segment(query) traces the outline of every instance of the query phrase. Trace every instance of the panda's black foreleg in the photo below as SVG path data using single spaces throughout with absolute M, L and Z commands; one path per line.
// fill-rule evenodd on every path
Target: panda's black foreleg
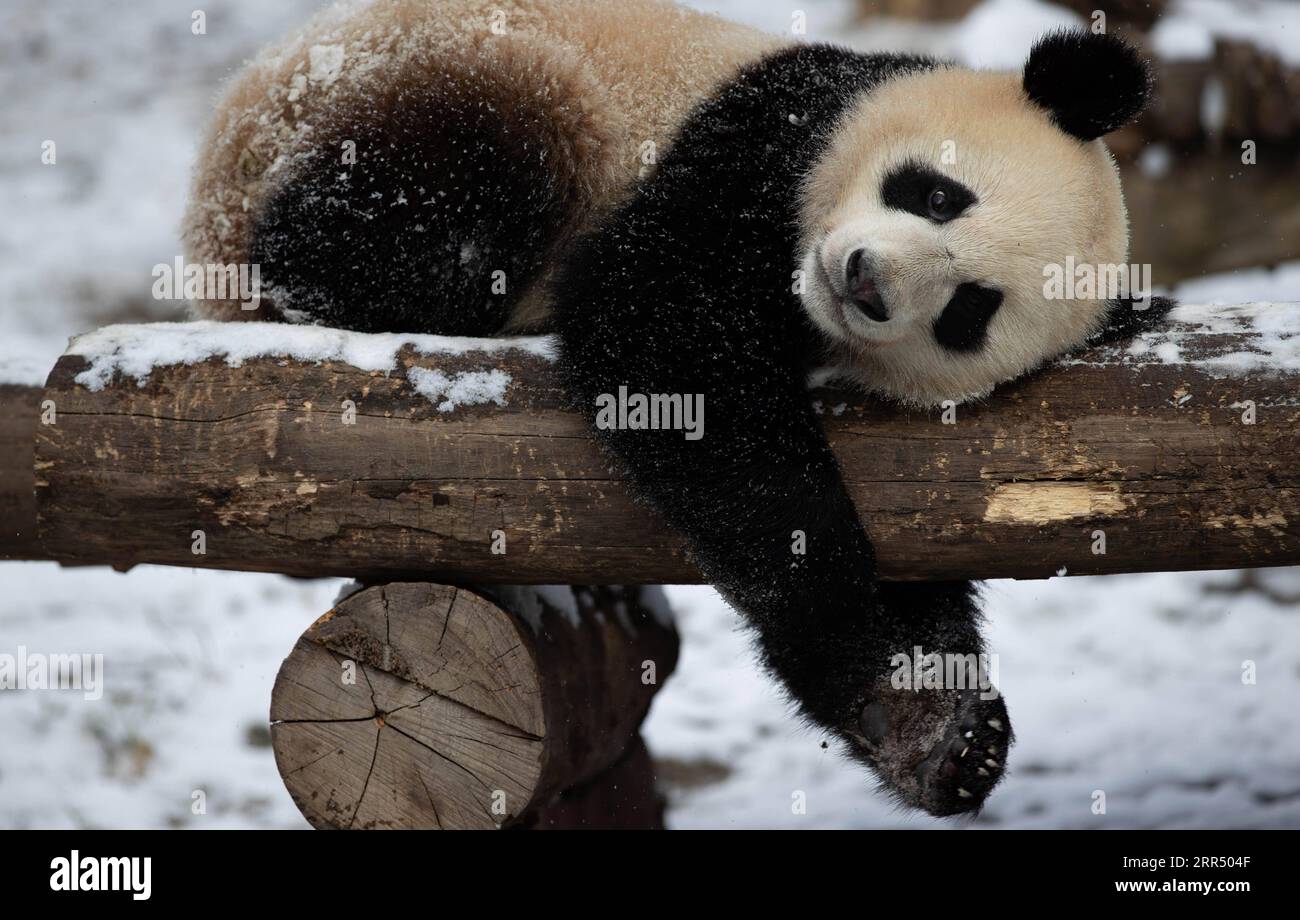
M 984 652 L 971 584 L 882 584 L 876 578 L 874 555 L 809 400 L 793 328 L 783 318 L 787 308 L 702 287 L 698 275 L 636 270 L 615 233 L 579 256 L 558 301 L 565 382 L 578 407 L 600 426 L 597 410 L 621 394 L 672 395 L 703 402 L 703 424 L 695 440 L 683 429 L 598 428 L 597 435 L 629 475 L 636 489 L 684 536 L 699 568 L 755 629 L 764 660 L 809 719 L 845 740 L 856 757 L 871 766 L 899 798 L 937 815 L 975 810 L 1000 777 L 1011 732 L 1004 703 L 994 695 L 982 698 L 976 675 L 967 674 L 967 689 L 896 681 L 900 655 L 978 656 Z

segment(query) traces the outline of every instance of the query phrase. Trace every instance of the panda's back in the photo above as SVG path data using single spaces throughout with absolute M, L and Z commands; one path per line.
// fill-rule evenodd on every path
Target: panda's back
M 676 127 L 694 106 L 746 63 L 783 44 L 781 39 L 659 0 L 601 3 L 594 0 L 401 0 L 324 12 L 294 39 L 257 57 L 228 87 L 203 147 L 184 228 L 190 262 L 260 264 L 265 305 L 250 315 L 229 302 L 205 301 L 200 307 L 211 316 L 239 319 L 296 319 L 371 330 L 418 327 L 425 331 L 476 334 L 539 328 L 546 322 L 548 272 L 571 241 L 630 195 L 640 175 L 666 153 Z

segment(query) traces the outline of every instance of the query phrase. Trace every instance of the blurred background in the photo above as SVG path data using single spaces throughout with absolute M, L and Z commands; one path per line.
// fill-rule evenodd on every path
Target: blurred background
M 1007 781 L 972 827 L 1300 827 L 1300 569 L 988 583 L 989 636 L 1019 736 Z M 180 214 L 200 132 L 221 83 L 262 45 L 289 31 L 324 4 L 315 0 L 94 0 L 7 0 L 0 12 L 0 382 L 40 384 L 71 335 L 108 323 L 185 319 L 174 303 L 151 299 L 152 267 L 178 256 Z M 305 827 L 274 769 L 266 723 L 271 684 L 280 662 L 302 630 L 330 605 L 343 582 L 145 567 L 128 572 L 0 562 L 0 652 L 103 652 L 108 685 L 103 700 L 88 702 L 77 692 L 0 692 L 0 827 Z M 1300 301 L 1300 4 L 1282 0 L 690 0 L 692 5 L 775 32 L 790 33 L 796 10 L 806 14 L 807 37 L 866 49 L 930 52 L 976 66 L 1018 69 L 1039 33 L 1106 13 L 1106 27 L 1144 46 L 1159 74 L 1158 99 L 1139 123 L 1107 138 L 1123 170 L 1134 234 L 1131 261 L 1152 264 L 1156 283 L 1193 302 Z M 684 638 L 680 668 L 658 697 L 645 731 L 669 803 L 668 822 L 675 827 L 926 827 L 946 824 L 898 811 L 852 766 L 801 725 L 757 666 L 737 618 L 710 588 L 669 588 Z M 193 790 L 207 793 L 207 815 L 190 813 Z M 194 8 L 207 13 L 206 35 L 190 33 Z M 807 793 L 807 815 L 790 813 L 794 791 Z M 40 162 L 45 140 L 57 142 L 57 165 Z M 1095 789 L 1107 792 L 1107 814 L 1091 812 Z M 1257 684 L 1240 680 L 1245 661 L 1256 663 Z

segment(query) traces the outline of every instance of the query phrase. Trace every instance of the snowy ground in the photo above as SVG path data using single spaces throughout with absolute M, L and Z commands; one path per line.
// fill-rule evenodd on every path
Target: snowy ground
M 988 587 L 989 636 L 1019 737 L 1009 776 L 977 824 L 1018 827 L 1298 827 L 1300 819 L 1300 569 L 1265 572 L 1258 586 L 1239 588 L 1236 573 L 1057 579 L 1045 582 L 993 582 Z M 76 692 L 0 692 L 0 827 L 303 827 L 274 769 L 265 727 L 274 671 L 301 631 L 331 604 L 342 582 L 145 567 L 124 575 L 101 569 L 65 570 L 46 564 L 8 564 L 0 569 L 0 644 L 6 652 L 103 653 L 107 693 L 95 702 Z M 669 819 L 675 827 L 925 827 L 942 823 L 895 811 L 856 767 L 820 747 L 821 736 L 800 726 L 756 667 L 736 617 L 708 587 L 669 588 L 684 638 L 681 664 L 655 702 L 645 731 L 670 799 Z M 792 814 L 792 794 L 806 792 L 807 815 Z M 1107 793 L 1107 814 L 1090 811 L 1096 789 Z M 207 814 L 190 813 L 196 789 L 206 796 Z M 1243 684 L 1242 667 L 1254 661 L 1257 683 Z
M 1042 827 L 1300 827 L 1300 570 L 1277 570 L 1244 585 L 1236 572 L 990 583 L 988 590 L 989 634 L 1020 739 L 1008 780 L 993 797 L 979 825 Z M 339 582 L 144 567 L 128 573 L 0 563 L 0 651 L 103 653 L 108 691 L 96 702 L 71 692 L 0 692 L 0 827 L 303 827 L 274 770 L 265 725 L 271 683 L 280 660 L 306 625 L 332 604 Z M 71 334 L 109 322 L 180 318 L 180 306 L 149 299 L 150 268 L 175 257 L 181 203 L 202 115 L 220 78 L 263 42 L 290 28 L 319 4 L 308 0 L 207 2 L 208 35 L 190 35 L 190 9 L 169 0 L 8 0 L 0 11 L 0 335 L 0 379 L 40 380 Z M 798 724 L 754 662 L 735 615 L 708 588 L 673 588 L 684 644 L 681 665 L 656 702 L 645 730 L 670 797 L 670 822 L 677 827 L 793 826 L 798 827 L 936 826 L 940 823 L 898 813 L 849 765 Z M 812 37 L 845 37 L 859 44 L 935 50 L 990 64 L 1019 62 L 1038 27 L 1069 20 L 1069 14 L 1034 0 L 990 0 L 962 24 L 935 29 L 895 22 L 846 31 L 848 0 L 802 2 Z M 1300 264 L 1189 283 L 1180 293 L 1193 300 L 1300 299 Z M 697 3 L 776 31 L 789 28 L 790 4 L 757 0 Z M 57 142 L 57 165 L 40 164 L 41 143 Z M 807 793 L 807 815 L 792 815 L 791 796 Z M 1105 816 L 1090 810 L 1096 789 L 1108 795 Z M 206 795 L 207 815 L 190 812 L 195 790 Z M 1246 661 L 1254 662 L 1257 684 L 1241 682 Z

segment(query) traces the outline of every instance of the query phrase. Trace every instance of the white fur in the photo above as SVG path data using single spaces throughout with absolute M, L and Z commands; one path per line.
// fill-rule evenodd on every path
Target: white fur
M 919 73 L 895 79 L 867 96 L 842 120 L 827 151 L 805 182 L 802 221 L 803 304 L 814 323 L 826 333 L 836 359 L 848 365 L 864 387 L 906 403 L 926 405 L 976 398 L 1076 345 L 1099 327 L 1109 306 L 1105 299 L 1049 299 L 1044 292 L 1044 267 L 1072 258 L 1079 264 L 1123 264 L 1127 257 L 1127 218 L 1114 164 L 1101 141 L 1081 142 L 1060 131 L 1045 112 L 1028 102 L 1017 74 L 979 73 L 954 68 Z M 880 185 L 890 169 L 912 159 L 967 186 L 979 201 L 956 219 L 943 224 L 883 206 Z M 976 282 L 1002 291 L 1003 301 L 989 326 L 986 345 L 976 352 L 958 353 L 941 347 L 932 327 L 960 283 Z M 871 255 L 875 282 L 891 314 L 885 323 L 868 319 L 845 300 L 845 269 L 850 253 L 862 247 Z

